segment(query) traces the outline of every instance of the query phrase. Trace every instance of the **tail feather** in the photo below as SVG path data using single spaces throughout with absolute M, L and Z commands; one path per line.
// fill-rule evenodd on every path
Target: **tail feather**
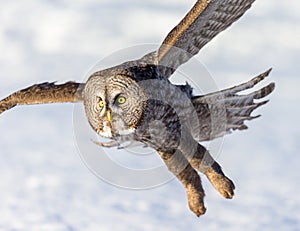
M 261 89 L 245 94 L 240 94 L 241 91 L 252 89 L 257 84 L 268 76 L 272 69 L 269 70 L 259 75 L 247 82 L 231 88 L 201 96 L 192 97 L 192 102 L 197 112 L 199 120 L 199 127 L 197 136 L 199 141 L 211 140 L 229 133 L 234 130 L 243 130 L 249 128 L 245 125 L 245 121 L 258 118 L 260 115 L 255 116 L 251 115 L 254 110 L 268 102 L 268 100 L 257 102 L 255 102 L 267 96 L 275 89 L 275 84 L 271 83 Z

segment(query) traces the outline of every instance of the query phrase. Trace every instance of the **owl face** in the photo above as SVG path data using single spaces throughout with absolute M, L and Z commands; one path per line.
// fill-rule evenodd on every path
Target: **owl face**
M 142 118 L 146 102 L 146 98 L 143 89 L 132 79 L 124 75 L 119 74 L 111 76 L 104 76 L 99 73 L 96 73 L 90 77 L 86 84 L 84 91 L 84 99 L 85 111 L 89 122 L 95 131 L 102 136 L 111 138 L 117 135 L 126 135 L 134 132 L 139 123 Z

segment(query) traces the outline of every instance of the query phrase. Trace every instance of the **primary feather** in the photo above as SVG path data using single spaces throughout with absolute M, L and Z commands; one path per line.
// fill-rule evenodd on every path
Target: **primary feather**
M 157 62 L 161 73 L 166 78 L 170 77 L 177 68 L 199 52 L 201 48 L 205 46 L 210 41 L 218 34 L 230 26 L 234 22 L 240 18 L 251 6 L 255 0 L 198 0 L 194 6 L 182 20 L 167 36 L 159 49 Z

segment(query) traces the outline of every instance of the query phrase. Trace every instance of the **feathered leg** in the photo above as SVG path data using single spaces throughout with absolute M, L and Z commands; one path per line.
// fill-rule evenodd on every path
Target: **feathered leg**
M 234 195 L 234 191 L 235 187 L 233 182 L 226 176 L 222 170 L 221 166 L 215 161 L 212 158 L 206 148 L 199 144 L 198 144 L 196 153 L 195 153 L 193 157 L 190 161 L 191 166 L 196 169 L 204 173 L 215 189 L 217 189 L 222 196 L 228 199 L 231 199 Z
M 205 213 L 206 209 L 204 205 L 203 199 L 205 195 L 201 182 L 200 176 L 198 174 L 192 167 L 187 160 L 178 149 L 174 154 L 168 153 L 158 152 L 161 157 L 164 161 L 169 170 L 171 171 L 184 186 L 186 189 L 188 200 L 189 208 L 198 216 L 199 216 Z
M 220 165 L 216 162 L 207 150 L 195 140 L 193 139 L 192 135 L 188 132 L 183 130 L 180 144 L 179 148 L 185 157 L 189 162 L 192 168 L 202 173 L 204 173 L 212 184 L 219 192 L 222 196 L 229 199 L 234 196 L 234 191 L 235 187 L 233 182 L 227 177 L 225 175 L 222 170 Z

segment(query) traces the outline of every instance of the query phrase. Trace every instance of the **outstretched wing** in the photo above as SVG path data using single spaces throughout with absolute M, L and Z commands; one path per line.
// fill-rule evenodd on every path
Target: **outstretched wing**
M 260 117 L 251 115 L 254 110 L 260 106 L 266 104 L 268 100 L 257 102 L 254 101 L 263 98 L 270 94 L 275 88 L 275 84 L 271 83 L 260 89 L 247 94 L 238 94 L 242 91 L 253 88 L 258 83 L 268 76 L 271 70 L 270 69 L 247 82 L 231 88 L 205 95 L 192 98 L 192 102 L 196 110 L 199 120 L 199 126 L 196 139 L 199 141 L 211 140 L 215 138 L 220 137 L 234 130 L 240 130 L 247 129 L 247 126 L 243 123 L 247 120 L 251 120 Z
M 22 90 L 16 92 L 10 95 L 4 99 L 0 101 L 0 114 L 7 110 L 11 109 L 17 105 L 42 104 L 51 103 L 74 102 L 79 102 L 83 100 L 82 96 L 82 92 L 85 84 L 73 82 L 69 82 L 62 84 L 58 84 L 46 82 L 45 83 L 39 84 L 34 85 Z
M 182 64 L 188 61 L 193 56 L 197 54 L 201 48 L 205 45 L 219 33 L 227 28 L 247 11 L 255 0 L 198 0 L 194 6 L 182 20 L 166 37 L 158 51 L 158 59 L 156 63 L 159 65 L 159 69 L 162 75 L 167 78 L 171 76 L 174 71 Z

